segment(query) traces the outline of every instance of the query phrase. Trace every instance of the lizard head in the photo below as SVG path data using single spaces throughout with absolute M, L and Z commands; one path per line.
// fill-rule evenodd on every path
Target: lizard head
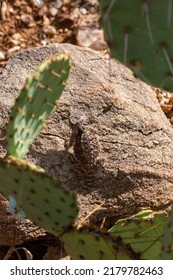
M 80 114 L 80 112 L 76 113 L 78 114 L 72 114 L 74 115 L 70 116 L 69 121 L 69 125 L 72 129 L 76 129 L 80 130 L 81 129 L 82 131 L 82 127 L 88 123 L 87 117 L 83 114 Z

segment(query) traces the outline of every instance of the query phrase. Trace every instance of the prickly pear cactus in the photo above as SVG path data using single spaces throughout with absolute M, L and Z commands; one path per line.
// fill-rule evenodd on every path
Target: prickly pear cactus
M 129 67 L 134 71 L 135 75 L 150 84 L 167 89 L 172 92 L 173 88 L 173 28 L 173 5 L 172 1 L 154 0 L 150 1 L 142 0 L 100 0 L 100 8 L 105 37 L 110 47 L 112 56 L 116 58 Z
M 82 228 L 79 230 L 75 229 L 71 229 L 59 237 L 63 242 L 67 253 L 69 254 L 72 259 L 77 260 L 116 260 L 139 259 L 139 254 L 134 253 L 130 246 L 123 242 L 120 237 L 116 238 L 112 236 L 106 232 L 106 233 L 98 229 L 88 228 Z
M 150 210 L 146 210 L 140 212 L 137 214 L 126 219 L 119 220 L 109 231 L 113 236 L 120 236 L 124 242 L 129 243 L 133 251 L 140 254 L 141 259 L 147 260 L 154 259 L 160 259 L 162 248 L 162 238 L 167 221 L 167 217 L 163 213 L 159 212 L 157 213 Z
M 11 207 L 16 217 L 22 210 L 29 219 L 37 225 L 43 228 L 56 236 L 63 232 L 68 226 L 72 225 L 78 213 L 78 210 L 75 196 L 71 193 L 62 187 L 58 179 L 47 175 L 44 170 L 24 160 L 15 158 L 10 156 L 0 164 L 0 191 L 7 199 L 11 198 L 16 203 L 15 208 Z
M 69 57 L 64 54 L 57 55 L 51 57 L 40 65 L 36 71 L 27 80 L 15 104 L 12 109 L 11 118 L 8 124 L 7 129 L 7 136 L 8 142 L 7 149 L 8 155 L 11 155 L 17 158 L 23 158 L 28 151 L 29 147 L 35 138 L 43 127 L 45 121 L 53 109 L 64 88 L 69 74 L 70 66 Z
M 164 233 L 162 241 L 162 246 L 161 259 L 168 260 L 173 260 L 173 204 L 172 206 L 172 210 L 169 215 L 167 223 L 165 227 Z

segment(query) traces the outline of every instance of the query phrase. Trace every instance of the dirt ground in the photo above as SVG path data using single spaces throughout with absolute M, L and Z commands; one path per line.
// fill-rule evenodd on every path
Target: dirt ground
M 85 1 L 79 0 L 61 0 L 47 1 L 45 0 L 43 5 L 36 5 L 33 0 L 10 0 L 6 3 L 4 1 L 0 13 L 0 66 L 3 66 L 8 59 L 10 55 L 27 48 L 42 46 L 53 43 L 67 43 L 77 44 L 77 31 L 79 20 L 83 17 L 93 17 L 98 18 L 98 0 L 92 0 Z

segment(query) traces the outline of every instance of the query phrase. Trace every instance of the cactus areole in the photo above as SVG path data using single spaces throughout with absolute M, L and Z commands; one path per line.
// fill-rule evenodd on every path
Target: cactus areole
M 111 55 L 132 69 L 135 75 L 144 81 L 151 85 L 164 88 L 170 91 L 173 91 L 173 68 L 172 64 L 173 60 L 173 49 L 172 45 L 173 35 L 173 5 L 172 1 L 154 0 L 150 1 L 132 0 L 100 0 L 100 8 L 105 37 L 110 47 Z

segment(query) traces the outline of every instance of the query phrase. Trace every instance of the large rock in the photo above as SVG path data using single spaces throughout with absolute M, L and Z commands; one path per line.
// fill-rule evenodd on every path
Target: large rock
M 57 106 L 49 119 L 45 128 L 33 144 L 27 157 L 32 162 L 44 168 L 48 173 L 59 176 L 66 187 L 76 193 L 80 209 L 80 218 L 84 217 L 104 202 L 102 206 L 90 217 L 98 221 L 104 217 L 112 219 L 134 214 L 141 209 L 148 208 L 155 210 L 166 210 L 173 201 L 173 177 L 172 173 L 173 165 L 173 131 L 167 119 L 161 110 L 152 88 L 135 78 L 130 70 L 114 60 L 110 60 L 95 51 L 66 44 L 55 44 L 47 47 L 30 49 L 12 56 L 4 68 L 0 70 L 0 119 L 1 135 L 3 135 L 10 111 L 22 85 L 29 74 L 33 72 L 34 68 L 50 55 L 59 52 L 66 52 L 70 53 L 72 65 L 70 78 Z M 76 161 L 73 154 L 73 150 L 64 151 L 64 142 L 70 137 L 71 131 L 68 124 L 69 114 L 75 111 L 79 114 L 84 113 L 90 120 L 91 125 L 97 132 L 101 148 L 100 157 L 103 163 L 102 172 L 96 172 L 95 177 L 90 178 L 90 185 L 88 181 L 88 176 Z M 1 217 L 1 227 L 3 218 Z

